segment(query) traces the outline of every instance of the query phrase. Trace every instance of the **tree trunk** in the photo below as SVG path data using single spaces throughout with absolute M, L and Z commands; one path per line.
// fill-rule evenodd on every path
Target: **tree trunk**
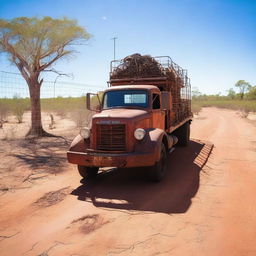
M 32 81 L 28 84 L 29 88 L 30 95 L 31 109 L 31 127 L 27 135 L 28 136 L 41 137 L 47 135 L 47 132 L 45 132 L 42 126 L 41 115 L 40 93 L 40 87 L 41 87 L 39 83 L 34 81 Z

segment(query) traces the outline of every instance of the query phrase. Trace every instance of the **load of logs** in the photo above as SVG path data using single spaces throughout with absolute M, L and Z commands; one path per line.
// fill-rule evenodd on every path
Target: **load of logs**
M 111 79 L 132 78 L 158 77 L 164 75 L 163 71 L 160 65 L 155 59 L 148 55 L 133 54 L 124 58 L 122 62 L 114 71 L 111 75 Z
M 171 80 L 176 82 L 180 87 L 184 86 L 182 84 L 182 80 L 177 73 L 175 69 L 170 66 L 166 68 L 165 68 L 158 62 L 152 57 L 149 55 L 143 55 L 136 53 L 137 54 L 130 55 L 124 58 L 121 62 L 114 70 L 110 75 L 110 79 L 114 79 L 135 78 L 140 78 L 167 77 Z

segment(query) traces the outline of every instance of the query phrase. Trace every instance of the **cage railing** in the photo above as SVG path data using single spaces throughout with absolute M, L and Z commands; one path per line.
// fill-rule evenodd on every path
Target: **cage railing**
M 184 69 L 181 67 L 170 58 L 172 57 L 166 56 L 156 56 L 151 58 L 155 59 L 158 63 L 159 63 L 164 72 L 169 69 L 174 70 L 177 76 L 182 79 L 183 83 L 186 88 L 186 86 L 190 87 L 190 80 L 188 77 L 188 73 L 186 69 Z M 119 59 L 121 60 L 115 60 L 111 61 L 110 66 L 110 76 L 115 72 L 118 67 L 124 63 L 124 59 Z

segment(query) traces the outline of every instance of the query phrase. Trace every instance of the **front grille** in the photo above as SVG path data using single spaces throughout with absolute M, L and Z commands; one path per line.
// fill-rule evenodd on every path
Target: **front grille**
M 125 125 L 123 124 L 97 124 L 97 148 L 98 150 L 111 151 L 125 151 L 126 149 Z

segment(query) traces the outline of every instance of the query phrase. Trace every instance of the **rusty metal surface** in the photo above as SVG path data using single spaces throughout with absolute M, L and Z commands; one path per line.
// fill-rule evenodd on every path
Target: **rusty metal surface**
M 77 164 L 89 166 L 111 167 L 127 167 L 146 166 L 153 165 L 159 158 L 160 148 L 163 136 L 167 136 L 165 132 L 171 132 L 184 123 L 190 120 L 191 117 L 186 118 L 181 122 L 175 126 L 168 127 L 170 128 L 165 130 L 165 118 L 166 112 L 161 109 L 152 109 L 151 105 L 146 109 L 128 109 L 120 108 L 108 109 L 94 115 L 92 121 L 91 136 L 89 140 L 84 140 L 80 135 L 76 137 L 71 145 L 68 155 L 69 162 Z M 99 140 L 100 136 L 98 126 L 100 125 L 109 126 L 117 125 L 121 125 L 125 127 L 125 149 L 120 147 L 113 147 L 110 145 L 103 145 L 106 147 L 99 147 L 102 139 Z M 134 137 L 134 131 L 138 128 L 143 128 L 148 132 L 142 141 L 137 141 Z M 154 86 L 143 86 L 151 92 L 150 97 L 150 101 L 152 101 L 152 93 L 160 93 L 158 89 Z M 111 158 L 100 158 L 100 156 L 106 155 L 106 153 L 112 153 Z M 111 138 L 106 138 L 102 141 L 105 143 L 109 142 L 114 143 Z M 105 136 L 111 136 L 115 139 L 115 135 L 111 134 L 105 134 Z M 162 100 L 160 96 L 160 101 Z
M 97 146 L 96 144 L 98 150 L 107 151 L 126 151 L 126 147 L 127 143 L 126 142 L 127 138 L 126 137 L 126 125 L 122 123 L 116 123 L 117 121 L 113 123 L 108 123 L 110 121 L 106 121 L 108 122 L 106 123 L 96 123 L 97 144 Z
M 168 135 L 161 129 L 147 129 L 147 133 L 145 137 L 141 142 L 136 140 L 133 142 L 134 148 L 133 152 L 104 152 L 92 149 L 86 148 L 88 149 L 83 148 L 83 140 L 81 137 L 76 138 L 76 144 L 67 152 L 68 162 L 79 165 L 89 166 L 106 167 L 123 167 L 127 168 L 132 167 L 147 166 L 151 166 L 155 164 L 160 158 L 160 150 L 163 137 Z M 169 147 L 173 146 L 170 143 Z
M 126 152 L 130 152 L 134 151 L 134 145 L 136 144 L 136 140 L 134 137 L 134 129 L 141 128 L 146 129 L 152 126 L 152 116 L 149 111 L 138 109 L 108 109 L 110 110 L 105 110 L 95 115 L 92 120 L 92 130 L 90 147 L 95 150 L 97 149 L 98 140 L 99 136 L 97 128 L 97 125 L 102 124 L 106 124 L 110 125 L 114 124 L 121 125 L 125 125 L 126 145 Z
M 102 112 L 98 113 L 93 116 L 93 120 L 99 120 L 97 121 L 104 120 L 111 120 L 111 118 L 115 118 L 117 120 L 121 122 L 127 119 L 138 119 L 147 118 L 149 115 L 148 110 L 136 109 L 130 109 L 118 108 L 114 108 L 116 109 L 111 109 L 103 110 Z
M 156 158 L 155 152 L 147 153 L 125 153 L 113 154 L 107 153 L 109 154 L 103 153 L 84 153 L 80 152 L 68 151 L 67 154 L 68 162 L 79 165 L 87 166 L 92 167 L 90 166 L 105 167 L 120 167 L 124 168 L 135 167 L 150 166 L 154 165 Z
M 157 128 L 164 130 L 165 128 L 165 114 L 161 109 L 157 109 L 152 111 L 152 127 Z
M 186 118 L 178 124 L 170 127 L 167 132 L 170 133 L 172 132 L 187 122 L 191 122 L 192 120 L 193 115 L 192 117 L 192 115 Z

